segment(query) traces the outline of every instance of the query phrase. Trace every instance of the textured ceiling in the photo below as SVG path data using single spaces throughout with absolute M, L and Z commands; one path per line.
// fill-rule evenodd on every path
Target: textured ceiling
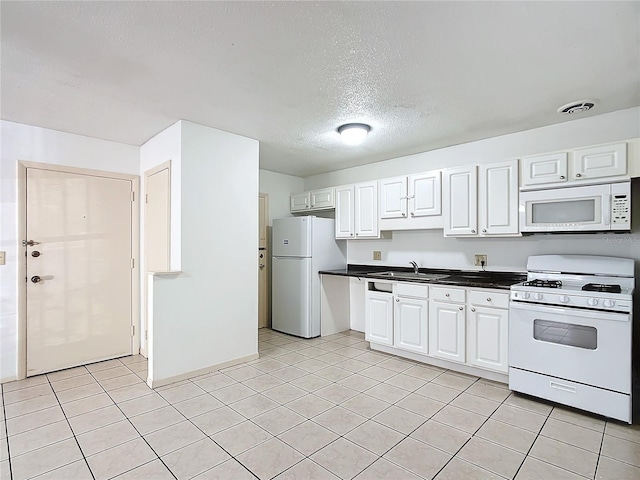
M 557 107 L 572 100 L 595 99 L 596 107 L 588 116 L 640 105 L 640 2 L 137 2 L 1 2 L 1 114 L 3 119 L 131 144 L 140 145 L 180 118 L 260 140 L 260 168 L 305 176 L 570 120 L 555 113 Z M 342 145 L 335 128 L 350 121 L 369 123 L 373 128 L 366 143 L 356 148 Z

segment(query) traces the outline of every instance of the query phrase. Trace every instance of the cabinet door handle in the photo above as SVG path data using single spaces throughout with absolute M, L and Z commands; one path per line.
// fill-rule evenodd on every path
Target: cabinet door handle
M 576 177 L 581 177 L 582 176 L 579 172 L 578 174 L 577 172 Z
M 471 308 L 471 311 L 474 312 L 476 311 L 475 308 Z
M 396 302 L 399 302 L 401 300 L 397 299 L 396 298 Z
M 405 217 L 406 215 L 406 213 L 402 213 L 402 216 Z
M 492 300 L 490 297 L 486 299 L 487 302 L 491 302 Z
M 563 175 L 562 174 L 559 178 L 563 180 L 564 178 L 565 180 L 565 176 Z
M 473 229 L 472 228 L 471 233 L 475 234 L 477 232 L 475 231 L 477 230 Z
M 445 294 L 446 297 L 450 297 L 450 294 L 448 293 Z
M 464 307 L 461 306 L 460 305 L 459 310 L 463 310 Z
M 412 218 L 415 214 L 414 212 L 411 212 L 411 213 Z
M 482 229 L 482 233 L 486 233 L 488 231 L 486 229 Z

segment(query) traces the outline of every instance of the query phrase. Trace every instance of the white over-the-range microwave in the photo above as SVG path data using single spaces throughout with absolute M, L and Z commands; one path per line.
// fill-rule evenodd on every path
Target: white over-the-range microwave
M 524 233 L 581 232 L 631 231 L 631 182 L 627 180 L 617 183 L 609 183 L 593 185 L 552 188 L 524 191 L 520 191 L 519 210 L 520 231 Z

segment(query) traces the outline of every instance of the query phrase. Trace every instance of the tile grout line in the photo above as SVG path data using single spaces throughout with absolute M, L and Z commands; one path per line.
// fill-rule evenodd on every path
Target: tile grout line
M 7 453 L 8 457 L 7 460 L 9 468 L 9 476 L 11 480 L 13 479 L 12 463 L 11 461 L 12 459 L 10 451 L 9 436 L 7 422 L 6 409 L 4 395 L 5 394 L 4 389 L 4 385 L 0 385 L 2 394 L 2 405 L 4 421 L 4 426 L 6 438 L 7 446 Z
M 178 479 L 175 475 L 168 467 L 162 459 L 144 437 L 136 427 L 131 421 L 129 417 L 124 413 L 118 404 L 113 398 L 109 392 L 104 387 L 95 377 L 91 371 L 90 372 L 89 372 L 94 379 L 100 387 L 118 409 L 136 432 L 137 432 L 140 437 L 147 445 L 156 456 L 158 460 L 162 463 L 176 480 Z M 156 459 L 154 459 L 139 465 L 120 473 L 116 476 L 129 472 L 139 467 L 150 463 Z M 88 466 L 88 459 L 87 461 L 81 446 L 80 448 Z M 124 442 L 109 448 L 114 448 L 128 442 Z M 128 369 L 128 368 L 124 363 L 123 365 Z M 91 468 L 89 467 L 89 468 L 93 476 Z M 106 449 L 102 451 L 106 451 L 110 449 Z M 182 415 L 179 411 L 178 413 Z M 97 428 L 102 428 L 101 426 Z M 114 422 L 112 423 L 118 423 Z M 96 453 L 102 453 L 98 452 Z
M 49 378 L 45 373 L 45 378 L 46 378 L 51 389 L 56 399 L 64 417 L 76 443 L 84 461 L 91 475 L 93 480 L 95 480 L 95 476 L 92 471 L 85 456 L 79 443 L 76 435 L 74 430 L 70 423 L 66 413 L 63 408 L 57 393 L 54 388 Z M 71 462 L 71 463 L 64 465 L 59 466 L 47 472 L 44 472 L 38 475 L 50 472 L 62 467 L 70 464 L 75 462 Z

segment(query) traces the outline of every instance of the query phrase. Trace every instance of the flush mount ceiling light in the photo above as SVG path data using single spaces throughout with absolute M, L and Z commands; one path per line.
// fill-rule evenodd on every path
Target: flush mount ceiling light
M 371 128 L 369 125 L 358 123 L 350 123 L 342 125 L 338 128 L 338 132 L 341 136 L 344 143 L 348 145 L 357 145 L 362 143 L 365 139 L 367 135 Z
M 568 104 L 562 106 L 557 109 L 557 113 L 563 115 L 570 115 L 578 113 L 582 113 L 587 111 L 594 107 L 594 102 L 590 100 L 582 100 L 578 101 L 575 101 Z

